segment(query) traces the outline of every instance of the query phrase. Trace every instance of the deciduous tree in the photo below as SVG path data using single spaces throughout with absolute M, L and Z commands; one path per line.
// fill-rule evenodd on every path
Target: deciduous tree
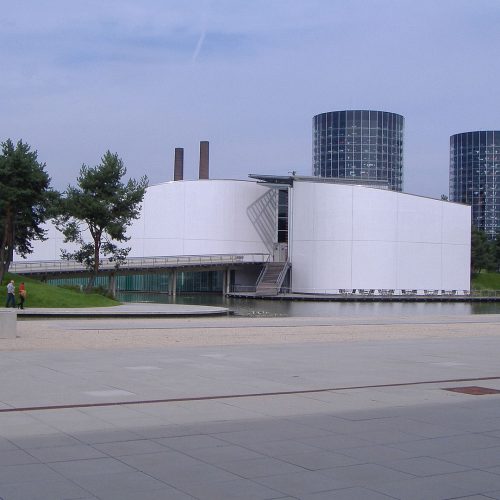
M 495 269 L 494 247 L 492 242 L 488 240 L 486 233 L 472 226 L 471 237 L 471 272 L 474 274 L 481 272 L 481 270 L 486 270 L 491 271 Z

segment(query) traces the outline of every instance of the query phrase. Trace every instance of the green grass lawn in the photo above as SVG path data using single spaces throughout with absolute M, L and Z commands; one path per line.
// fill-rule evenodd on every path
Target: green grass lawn
M 0 302 L 1 307 L 5 307 L 6 297 L 6 285 L 12 278 L 15 282 L 16 292 L 16 302 L 18 302 L 18 291 L 20 282 L 24 282 L 27 294 L 25 304 L 26 308 L 36 307 L 45 308 L 56 308 L 60 307 L 67 308 L 100 307 L 118 306 L 119 302 L 98 294 L 88 294 L 48 284 L 23 276 L 7 273 L 2 283 L 2 291 L 0 298 L 4 303 Z
M 473 277 L 472 282 L 472 289 L 477 290 L 500 290 L 500 273 L 491 272 L 487 272 L 483 271 Z

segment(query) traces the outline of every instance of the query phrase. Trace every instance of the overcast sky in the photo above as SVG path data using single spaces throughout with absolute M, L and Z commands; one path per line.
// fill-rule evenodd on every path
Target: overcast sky
M 58 189 L 74 183 L 81 164 L 96 165 L 107 148 L 121 155 L 132 177 L 147 174 L 152 184 L 172 180 L 174 147 L 185 147 L 185 179 L 197 177 L 199 140 L 210 140 L 210 174 L 212 178 L 247 178 L 247 173 L 311 174 L 312 117 L 321 112 L 346 109 L 373 109 L 399 113 L 405 116 L 405 144 L 404 191 L 436 197 L 448 191 L 449 135 L 470 130 L 500 129 L 500 0 L 84 0 L 19 0 L 15 2 L 0 1 L 0 140 L 22 138 L 36 149 Z

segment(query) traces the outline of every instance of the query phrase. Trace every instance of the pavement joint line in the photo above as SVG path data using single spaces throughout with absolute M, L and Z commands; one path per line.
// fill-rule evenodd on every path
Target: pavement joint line
M 500 380 L 500 376 L 491 376 L 487 377 L 446 379 L 427 381 L 423 381 L 355 386 L 348 386 L 332 388 L 312 389 L 257 393 L 252 393 L 193 397 L 171 398 L 148 400 L 138 400 L 114 402 L 87 403 L 60 405 L 53 405 L 11 408 L 4 408 L 0 409 L 0 413 L 24 412 L 66 409 L 73 409 L 95 407 L 104 407 L 133 405 L 167 403 L 202 401 L 258 397 L 264 397 L 286 395 L 295 395 L 315 393 L 344 391 L 362 389 L 370 389 L 424 385 L 465 382 L 472 382 L 494 380 Z
M 130 326 L 125 328 L 121 327 L 75 327 L 69 329 L 77 331 L 80 330 L 84 331 L 95 330 L 111 331 L 118 330 L 172 330 L 195 329 L 219 329 L 250 328 L 293 328 L 316 327 L 369 326 L 405 326 L 451 325 L 463 324 L 472 325 L 496 324 L 500 322 L 448 322 L 444 323 L 438 322 L 426 322 L 418 323 L 410 322 L 406 323 L 390 322 L 382 323 L 335 323 L 315 324 L 287 325 L 279 324 L 275 325 L 271 324 L 261 325 L 233 325 L 225 326 L 221 325 L 207 326 L 185 326 L 181 325 L 169 326 L 146 327 L 140 326 Z

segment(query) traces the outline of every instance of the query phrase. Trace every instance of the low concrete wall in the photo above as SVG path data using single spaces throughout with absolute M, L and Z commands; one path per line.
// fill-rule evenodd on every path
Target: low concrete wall
M 0 338 L 16 338 L 17 330 L 17 311 L 14 309 L 0 309 Z

